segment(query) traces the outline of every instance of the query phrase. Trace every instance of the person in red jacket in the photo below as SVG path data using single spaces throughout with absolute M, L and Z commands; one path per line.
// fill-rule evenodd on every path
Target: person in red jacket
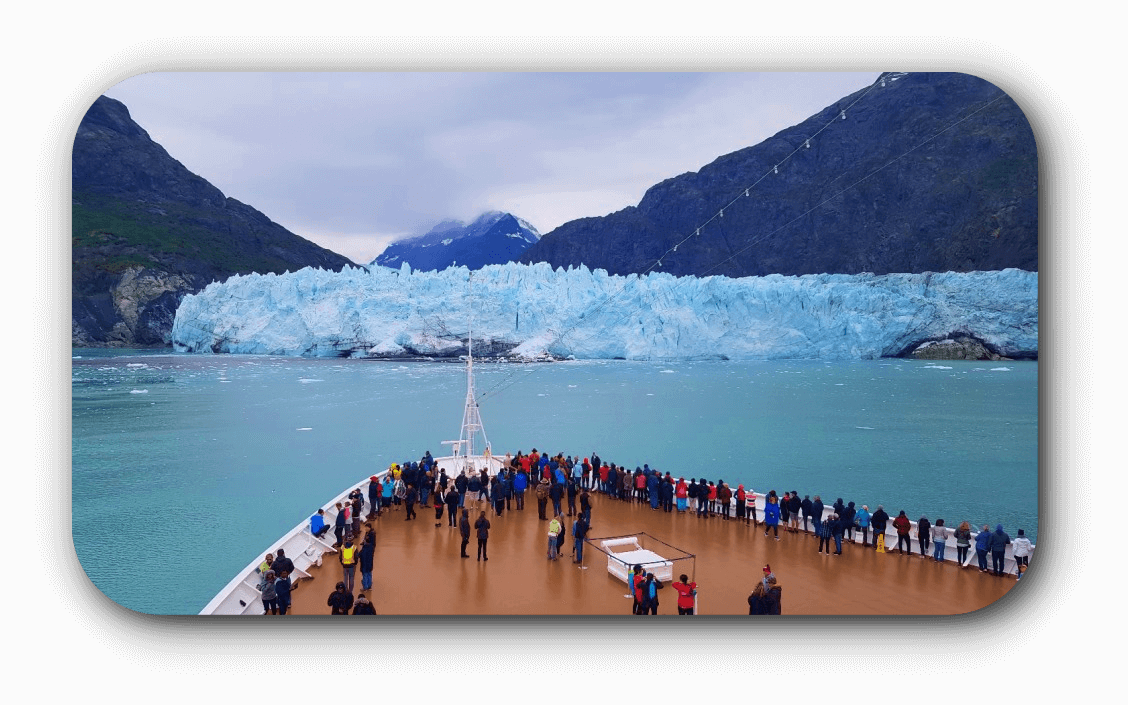
M 695 606 L 696 582 L 689 582 L 686 574 L 680 574 L 678 582 L 672 583 L 672 587 L 678 593 L 677 604 L 679 615 L 693 615 Z
M 684 512 L 687 508 L 688 486 L 682 476 L 678 481 L 675 487 L 675 496 L 677 500 L 677 504 L 678 512 Z
M 898 515 L 893 521 L 893 527 L 898 531 L 898 552 L 903 554 L 902 543 L 909 549 L 910 556 L 912 554 L 909 533 L 911 528 L 911 524 L 903 510 L 901 510 Z

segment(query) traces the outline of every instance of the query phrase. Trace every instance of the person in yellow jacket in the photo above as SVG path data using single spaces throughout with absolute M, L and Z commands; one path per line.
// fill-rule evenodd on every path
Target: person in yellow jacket
M 342 580 L 348 593 L 351 595 L 353 592 L 355 572 L 358 559 L 358 552 L 351 539 L 348 539 L 338 553 L 339 559 L 343 569 L 343 576 Z

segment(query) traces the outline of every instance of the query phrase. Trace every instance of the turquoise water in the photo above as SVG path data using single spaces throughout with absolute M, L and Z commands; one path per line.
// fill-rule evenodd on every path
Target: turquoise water
M 96 587 L 129 609 L 152 614 L 195 614 L 253 557 L 339 492 L 391 463 L 447 453 L 440 441 L 457 438 L 465 395 L 465 369 L 459 365 L 75 349 L 72 364 L 73 538 L 78 557 Z M 992 525 L 1037 537 L 1038 403 L 1036 362 L 871 361 L 670 362 L 580 361 L 535 365 L 482 364 L 474 366 L 483 422 L 496 454 L 537 449 L 585 456 L 594 451 L 607 460 L 632 467 L 645 463 L 678 476 L 707 478 L 767 490 L 820 494 L 828 505 L 837 498 L 910 515 Z

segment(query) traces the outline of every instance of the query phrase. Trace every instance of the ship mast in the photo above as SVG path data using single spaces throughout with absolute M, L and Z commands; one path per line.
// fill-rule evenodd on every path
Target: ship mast
M 473 307 L 472 284 L 472 272 L 470 272 L 470 283 L 469 308 L 471 312 L 468 330 L 467 379 L 467 392 L 459 442 L 459 448 L 463 450 L 468 460 L 474 459 L 476 452 L 476 437 L 480 434 L 485 452 L 489 454 L 490 446 L 484 430 L 476 398 L 473 376 L 472 341 L 472 315 Z

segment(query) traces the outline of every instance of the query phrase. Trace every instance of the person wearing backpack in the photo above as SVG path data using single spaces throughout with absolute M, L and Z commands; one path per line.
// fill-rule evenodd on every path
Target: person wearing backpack
M 353 591 L 356 565 L 358 556 L 357 548 L 353 544 L 351 539 L 346 538 L 345 544 L 340 550 L 338 554 L 339 560 L 342 566 L 342 583 L 351 595 Z
M 653 574 L 648 572 L 643 583 L 643 591 L 644 605 L 643 603 L 641 614 L 646 615 L 657 615 L 658 605 L 659 607 L 658 590 L 664 587 L 663 583 L 656 578 Z

